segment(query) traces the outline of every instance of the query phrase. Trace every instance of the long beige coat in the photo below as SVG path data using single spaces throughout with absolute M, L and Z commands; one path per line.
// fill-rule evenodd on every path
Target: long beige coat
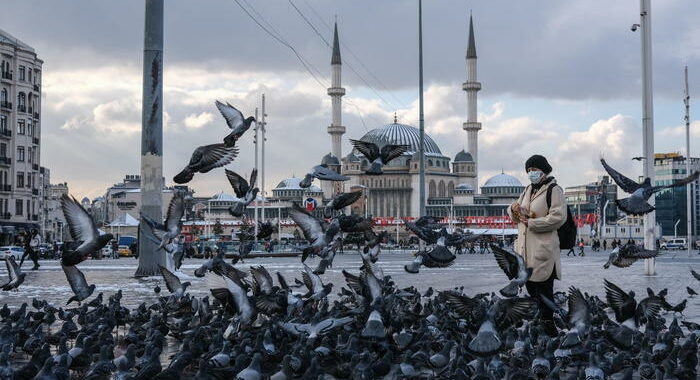
M 560 186 L 556 185 L 552 190 L 551 199 L 551 208 L 547 206 L 546 196 L 547 188 L 557 181 L 553 179 L 539 188 L 535 193 L 531 194 L 532 186 L 528 185 L 518 200 L 520 207 L 530 211 L 528 225 L 523 224 L 513 213 L 511 207 L 508 207 L 508 213 L 518 225 L 518 235 L 515 245 L 515 251 L 522 256 L 528 268 L 532 268 L 533 272 L 530 281 L 537 282 L 546 281 L 552 273 L 553 267 L 556 271 L 556 278 L 561 280 L 561 264 L 559 242 L 557 230 L 566 222 L 566 207 L 563 190 Z

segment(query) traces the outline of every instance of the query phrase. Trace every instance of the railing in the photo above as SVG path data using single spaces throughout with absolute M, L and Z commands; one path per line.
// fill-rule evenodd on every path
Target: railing
M 34 115 L 33 115 L 35 119 L 39 119 L 40 117 L 40 113 L 38 112 L 34 112 Z
M 39 138 L 37 137 L 33 137 L 32 142 L 34 143 L 32 144 L 39 145 Z
M 0 165 L 10 165 L 11 163 L 11 158 L 9 157 L 0 157 Z
M 34 188 L 33 190 L 32 188 L 32 194 L 35 195 L 39 195 L 39 193 L 38 189 Z
M 39 215 L 35 214 L 31 216 L 31 220 L 34 221 L 38 221 L 38 216 Z
M 12 73 L 8 71 L 3 71 L 1 75 L 2 79 L 5 79 L 12 80 Z
M 12 131 L 8 129 L 0 129 L 0 137 L 9 138 L 11 138 L 12 135 Z
M 35 84 L 33 85 L 34 91 L 40 91 L 40 86 L 39 84 Z
M 39 169 L 39 165 L 37 164 L 33 164 L 32 167 L 33 170 L 38 171 Z
M 1 101 L 0 103 L 0 107 L 3 108 L 13 109 L 12 108 L 12 103 L 8 101 Z
M 25 112 L 26 114 L 26 106 L 22 105 L 18 105 L 18 112 Z
M 9 192 L 13 191 L 12 190 L 12 186 L 9 184 L 2 184 L 4 185 L 0 185 L 0 191 Z
M 4 220 L 8 220 L 12 218 L 10 217 L 13 216 L 9 213 L 0 213 L 0 219 Z
M 28 107 L 28 112 L 29 114 L 33 114 L 33 107 L 29 106 L 31 107 Z

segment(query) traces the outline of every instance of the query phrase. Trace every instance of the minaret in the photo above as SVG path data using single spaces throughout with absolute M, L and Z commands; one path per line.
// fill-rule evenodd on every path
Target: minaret
M 463 85 L 463 89 L 467 95 L 467 103 L 468 109 L 467 122 L 463 124 L 463 129 L 467 131 L 467 145 L 468 151 L 473 157 L 476 176 L 473 179 L 473 185 L 476 190 L 478 187 L 478 133 L 481 128 L 481 124 L 477 120 L 477 93 L 481 88 L 481 83 L 477 81 L 477 59 L 472 18 L 470 14 L 469 28 L 468 45 L 466 54 L 467 72 L 467 80 Z
M 334 33 L 332 57 L 331 61 L 332 75 L 331 87 L 326 91 L 332 100 L 332 123 L 328 128 L 328 132 L 331 136 L 331 153 L 339 159 L 342 157 L 341 146 L 341 139 L 346 129 L 342 124 L 342 120 L 341 97 L 345 94 L 345 90 L 341 85 L 341 58 L 339 45 L 337 24 L 336 22 Z

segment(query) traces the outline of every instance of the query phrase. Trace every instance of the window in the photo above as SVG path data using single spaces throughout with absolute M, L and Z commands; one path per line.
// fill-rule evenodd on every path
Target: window
M 25 120 L 21 119 L 19 120 L 18 121 L 18 128 L 17 133 L 23 135 L 26 133 L 25 126 Z
M 19 80 L 24 81 L 26 80 L 26 69 L 25 67 L 20 65 L 19 68 Z
M 8 127 L 7 124 L 7 116 L 3 115 L 0 115 L 0 130 L 5 131 L 6 131 Z
M 19 147 L 17 147 L 17 161 L 20 162 L 24 162 L 25 158 L 25 148 L 21 146 Z
M 0 143 L 0 157 L 7 157 L 7 145 L 4 143 Z
M 27 133 L 29 136 L 33 136 L 33 125 L 30 118 L 28 121 L 27 119 Z
M 17 183 L 16 187 L 19 188 L 25 187 L 24 186 L 24 172 L 18 172 L 17 175 Z
M 26 95 L 24 92 L 20 92 L 18 95 L 18 111 L 22 112 L 26 112 Z
M 23 204 L 22 200 L 16 200 L 15 210 L 15 214 L 18 215 L 23 215 Z
M 28 163 L 32 163 L 33 161 L 33 151 L 32 147 L 27 147 L 27 161 Z
M 8 101 L 8 93 L 6 89 L 4 87 L 0 92 L 0 101 L 4 103 Z
M 31 212 L 29 211 L 31 210 L 30 205 L 31 205 L 30 200 L 26 200 L 26 209 L 27 219 L 31 218 L 30 217 Z
M 32 71 L 33 70 L 29 69 L 27 74 L 28 76 L 28 81 L 31 82 L 32 82 Z

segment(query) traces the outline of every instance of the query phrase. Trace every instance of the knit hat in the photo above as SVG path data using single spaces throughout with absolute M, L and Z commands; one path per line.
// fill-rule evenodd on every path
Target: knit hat
M 542 170 L 546 175 L 552 172 L 552 168 L 545 157 L 541 155 L 533 155 L 525 161 L 525 166 L 526 172 L 528 168 L 533 167 Z

